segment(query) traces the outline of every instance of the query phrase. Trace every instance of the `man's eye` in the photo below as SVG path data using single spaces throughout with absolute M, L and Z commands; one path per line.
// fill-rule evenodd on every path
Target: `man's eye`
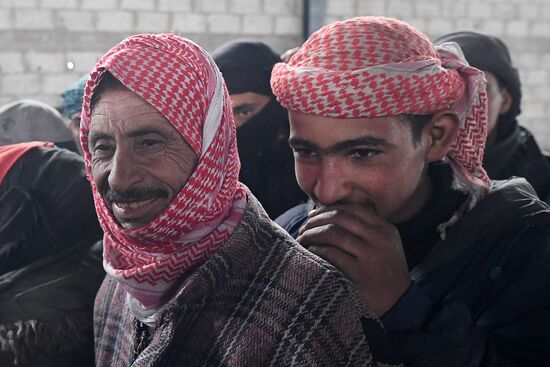
M 247 109 L 245 110 L 241 110 L 237 111 L 237 113 L 236 114 L 243 117 L 247 117 L 251 112 L 251 110 Z
M 161 143 L 159 140 L 150 139 L 146 139 L 142 141 L 142 144 L 147 147 L 153 147 Z
M 92 149 L 92 155 L 102 157 L 100 156 L 105 156 L 109 154 L 112 150 L 113 149 L 111 145 L 105 144 L 96 144 Z
M 350 159 L 357 160 L 368 160 L 381 153 L 380 151 L 371 149 L 355 149 L 350 152 L 348 156 Z
M 164 140 L 157 138 L 143 138 L 138 141 L 135 147 L 137 150 L 143 153 L 156 153 L 161 151 L 166 147 L 165 140 Z

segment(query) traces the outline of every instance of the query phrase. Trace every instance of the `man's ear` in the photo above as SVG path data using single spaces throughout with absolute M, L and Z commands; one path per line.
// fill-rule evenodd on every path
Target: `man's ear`
M 424 137 L 428 142 L 426 160 L 429 162 L 442 160 L 450 150 L 458 129 L 459 121 L 458 117 L 454 111 L 450 110 L 443 110 L 434 114 L 433 117 L 424 129 Z
M 499 110 L 499 114 L 503 114 L 507 113 L 510 109 L 512 105 L 512 98 L 506 87 L 503 87 L 501 93 L 502 97 L 502 101 L 501 106 Z

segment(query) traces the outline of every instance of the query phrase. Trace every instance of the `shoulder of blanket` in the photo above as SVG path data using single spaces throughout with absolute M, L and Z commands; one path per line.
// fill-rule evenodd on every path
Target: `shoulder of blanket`
M 372 315 L 365 302 L 354 285 L 335 267 L 325 260 L 310 252 L 295 241 L 289 234 L 271 220 L 265 222 L 260 226 L 262 230 L 256 233 L 254 244 L 260 247 L 263 254 L 255 274 L 261 277 L 273 278 L 274 274 L 278 274 L 275 284 L 279 287 L 287 289 L 291 288 L 298 293 L 312 292 L 320 302 L 330 301 L 341 305 L 345 304 L 351 312 L 352 307 L 358 314 L 366 316 Z
M 95 299 L 94 308 L 94 323 L 100 320 L 104 320 L 115 315 L 120 311 L 124 309 L 126 304 L 126 291 L 121 286 L 119 281 L 107 274 L 103 280 Z
M 362 317 L 367 317 L 376 318 L 368 306 L 363 296 L 361 296 L 356 286 L 340 271 L 333 265 L 325 260 L 312 253 L 292 240 L 287 245 L 296 252 L 297 264 L 296 272 L 317 272 L 320 278 L 324 279 L 326 289 L 332 289 L 336 292 L 342 292 L 353 307 Z

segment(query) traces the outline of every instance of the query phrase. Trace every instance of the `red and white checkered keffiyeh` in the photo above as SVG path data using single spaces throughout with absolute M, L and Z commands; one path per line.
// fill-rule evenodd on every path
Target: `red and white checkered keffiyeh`
M 90 73 L 83 100 L 81 131 L 81 141 L 99 220 L 104 232 L 104 266 L 108 274 L 118 280 L 128 292 L 133 310 L 145 318 L 149 316 L 163 304 L 178 280 L 186 271 L 197 266 L 226 242 L 244 214 L 247 194 L 238 182 L 239 162 L 236 143 L 236 134 L 228 94 L 220 73 L 210 56 L 196 44 L 184 38 L 171 34 L 143 34 L 127 38 L 104 55 Z M 199 158 L 199 163 L 186 184 L 165 210 L 149 224 L 136 230 L 125 230 L 118 225 L 91 178 L 91 157 L 88 147 L 88 134 L 90 127 L 90 99 L 106 70 L 127 87 L 161 112 L 185 139 Z
M 457 44 L 448 44 L 436 49 L 425 35 L 408 24 L 398 20 L 384 17 L 358 17 L 325 26 L 311 36 L 288 62 L 276 64 L 272 73 L 271 83 L 273 91 L 282 105 L 288 109 L 304 113 L 341 118 L 367 118 L 408 114 L 430 114 L 449 107 L 458 113 L 460 121 L 458 132 L 447 158 L 453 169 L 455 188 L 470 194 L 469 206 L 473 207 L 489 188 L 491 182 L 481 165 L 487 131 L 487 102 L 484 74 L 480 71 L 467 65 Z

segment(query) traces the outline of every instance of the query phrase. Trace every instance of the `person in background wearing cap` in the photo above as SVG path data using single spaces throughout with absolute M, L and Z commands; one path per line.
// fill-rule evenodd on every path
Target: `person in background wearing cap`
M 74 152 L 78 151 L 71 138 L 71 134 L 65 125 L 64 120 L 60 113 L 53 107 L 43 102 L 35 100 L 19 100 L 17 101 L 0 106 L 0 146 L 4 146 L 8 145 L 34 141 L 49 141 L 60 147 L 66 148 Z
M 550 366 L 550 246 L 549 242 L 550 212 L 548 205 L 539 200 L 529 184 L 522 178 L 491 182 L 482 166 L 483 152 L 487 131 L 487 96 L 483 72 L 467 65 L 455 43 L 436 48 L 424 34 L 406 23 L 386 17 L 358 17 L 325 26 L 311 36 L 288 62 L 275 65 L 271 81 L 273 92 L 290 114 L 290 144 L 294 151 L 298 182 L 314 204 L 312 212 L 302 207 L 298 242 L 337 267 L 354 283 L 382 323 L 383 329 L 370 319 L 362 324 L 375 360 L 416 366 Z
M 260 42 L 240 40 L 227 43 L 215 50 L 212 55 L 224 78 L 232 101 L 234 118 L 237 129 L 237 143 L 241 165 L 239 176 L 240 181 L 245 184 L 258 199 L 271 218 L 275 218 L 298 203 L 305 202 L 307 198 L 296 182 L 292 152 L 288 145 L 288 113 L 277 101 L 273 95 L 270 85 L 270 75 L 274 64 L 282 60 L 268 45 Z
M 70 88 L 62 92 L 60 96 L 61 100 L 61 105 L 59 109 L 67 120 L 66 124 L 70 131 L 79 153 L 82 154 L 79 135 L 80 133 L 80 118 L 83 94 L 85 85 L 89 75 L 86 74 L 72 84 Z
M 550 162 L 548 158 L 541 150 L 532 134 L 524 127 L 518 124 L 517 117 L 521 111 L 521 85 L 517 69 L 513 66 L 509 52 L 505 44 L 499 39 L 495 37 L 470 31 L 464 31 L 445 35 L 439 38 L 435 43 L 452 42 L 458 43 L 470 65 L 484 71 L 487 81 L 488 107 L 488 133 L 487 144 L 484 156 L 483 165 L 491 179 L 504 179 L 514 176 L 525 177 L 543 201 L 550 202 Z
M 230 99 L 221 74 L 209 54 L 191 41 L 173 34 L 141 34 L 127 38 L 107 52 L 91 71 L 83 99 L 81 127 L 81 141 L 99 220 L 103 230 L 103 262 L 107 275 L 97 295 L 94 312 L 96 366 L 123 366 L 376 366 L 360 324 L 361 316 L 377 322 L 353 285 L 336 269 L 304 249 L 272 222 L 250 191 L 238 182 L 239 160 Z

